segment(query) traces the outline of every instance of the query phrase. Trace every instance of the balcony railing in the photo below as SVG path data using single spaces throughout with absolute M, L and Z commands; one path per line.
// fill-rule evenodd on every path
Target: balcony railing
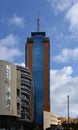
M 21 90 L 21 93 L 25 93 L 29 95 L 30 93 L 24 90 Z

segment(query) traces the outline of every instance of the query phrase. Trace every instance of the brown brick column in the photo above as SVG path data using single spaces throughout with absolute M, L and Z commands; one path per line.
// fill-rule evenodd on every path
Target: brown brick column
M 44 43 L 44 101 L 43 110 L 48 111 L 50 111 L 49 96 L 50 96 L 49 93 L 49 76 L 48 78 L 49 74 L 49 43 Z
M 27 46 L 27 56 L 28 54 L 27 59 L 28 57 L 27 61 L 27 65 L 31 70 L 32 73 L 32 49 L 33 43 L 28 43 L 26 44 Z

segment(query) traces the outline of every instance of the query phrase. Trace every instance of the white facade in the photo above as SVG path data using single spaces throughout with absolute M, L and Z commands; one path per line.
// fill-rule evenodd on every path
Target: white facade
M 52 125 L 58 125 L 58 122 L 57 115 L 53 113 L 45 111 L 43 111 L 43 130 L 47 130 L 45 129 L 48 128 Z
M 5 115 L 14 116 L 18 116 L 21 115 L 17 113 L 17 75 L 16 66 L 14 64 L 4 61 L 0 60 L 0 115 Z M 20 108 L 19 109 L 20 111 Z

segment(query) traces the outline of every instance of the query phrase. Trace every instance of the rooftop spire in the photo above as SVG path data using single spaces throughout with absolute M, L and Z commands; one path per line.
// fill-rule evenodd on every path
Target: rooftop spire
M 38 12 L 37 24 L 37 30 L 39 33 L 40 27 L 40 23 L 39 14 Z

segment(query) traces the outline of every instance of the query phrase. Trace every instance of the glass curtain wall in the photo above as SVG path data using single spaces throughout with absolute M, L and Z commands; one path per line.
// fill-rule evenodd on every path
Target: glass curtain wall
M 34 44 L 32 50 L 32 72 L 34 83 L 34 87 L 35 101 L 35 114 L 36 112 L 35 116 L 35 119 L 36 123 L 40 123 L 41 125 L 42 121 L 42 111 L 44 100 L 44 48 L 42 36 L 36 35 L 35 34 L 34 40 Z

